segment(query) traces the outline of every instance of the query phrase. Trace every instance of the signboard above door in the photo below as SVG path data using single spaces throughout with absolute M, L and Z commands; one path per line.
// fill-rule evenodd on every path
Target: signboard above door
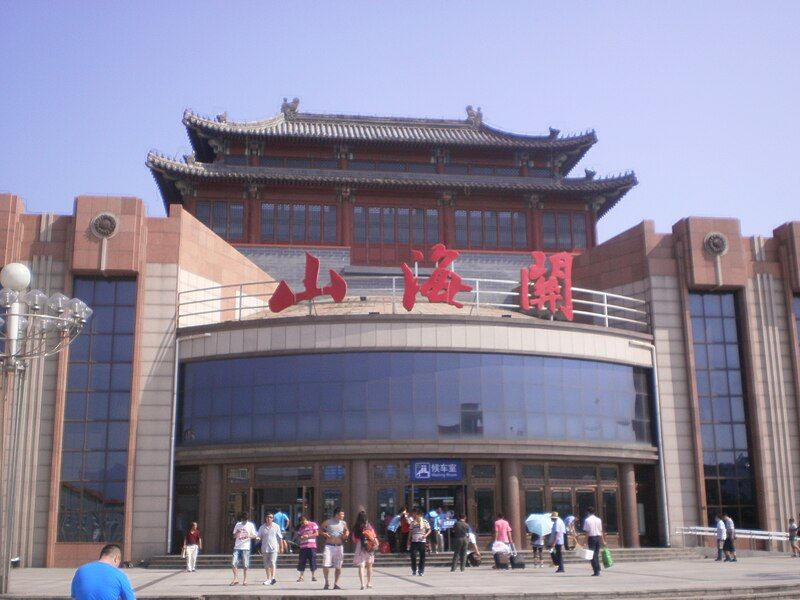
M 418 459 L 410 461 L 410 469 L 411 481 L 416 482 L 445 482 L 461 481 L 462 477 L 462 464 L 460 459 Z

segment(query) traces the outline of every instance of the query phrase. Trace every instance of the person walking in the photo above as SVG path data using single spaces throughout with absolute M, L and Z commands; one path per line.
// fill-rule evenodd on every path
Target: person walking
M 287 514 L 283 512 L 281 508 L 278 508 L 273 515 L 273 522 L 279 526 L 284 539 L 286 539 L 286 533 L 288 528 L 290 524 L 290 520 Z
M 507 520 L 505 520 L 502 513 L 498 513 L 494 526 L 494 539 L 493 548 L 505 546 L 509 555 L 512 553 L 511 540 L 510 534 L 512 530 L 510 525 Z M 505 554 L 506 552 L 494 551 L 495 569 L 501 569 L 500 556 L 501 554 Z M 507 568 L 508 564 L 504 567 Z
M 375 559 L 375 553 L 378 545 L 377 536 L 373 527 L 367 518 L 366 512 L 362 509 L 358 514 L 353 527 L 353 536 L 355 543 L 355 548 L 353 561 L 358 570 L 361 589 L 372 588 L 372 581 L 373 567 Z
M 263 585 L 276 585 L 276 579 L 275 578 L 278 554 L 286 545 L 281 528 L 274 520 L 274 515 L 271 513 L 267 513 L 262 524 L 257 533 L 257 537 L 261 542 L 261 552 L 263 564 L 266 575 Z
M 319 528 L 317 524 L 304 515 L 300 515 L 299 520 L 299 526 L 296 533 L 299 544 L 298 570 L 299 574 L 297 582 L 302 582 L 304 579 L 304 573 L 307 562 L 310 568 L 312 581 L 316 582 L 315 572 L 317 568 L 316 561 L 317 537 L 319 534 Z
M 76 600 L 135 600 L 135 596 L 128 576 L 119 569 L 122 557 L 122 552 L 120 546 L 116 544 L 107 544 L 101 550 L 98 561 L 85 564 L 76 570 L 71 583 L 71 597 Z
M 715 514 L 715 522 L 716 530 L 715 534 L 716 539 L 717 553 L 716 562 L 722 561 L 723 557 L 724 547 L 727 536 L 724 522 L 719 514 Z
M 398 531 L 399 535 L 398 544 L 399 552 L 406 552 L 409 544 L 408 538 L 410 529 L 411 517 L 408 512 L 406 507 L 403 507 L 400 513 L 400 519 Z
M 333 589 L 340 590 L 339 581 L 343 564 L 343 544 L 349 535 L 349 531 L 347 524 L 344 520 L 345 514 L 339 507 L 335 507 L 332 517 L 323 522 L 321 529 L 322 535 L 326 543 L 323 555 L 323 571 L 325 583 L 323 589 L 330 589 L 329 582 L 329 569 L 334 567 L 334 582 Z
M 436 522 L 438 529 L 436 529 L 436 538 L 435 540 L 438 554 L 446 551 L 444 532 L 444 526 L 447 516 L 443 506 L 440 506 L 437 510 L 438 515 L 436 519 Z
M 533 568 L 543 568 L 544 566 L 543 556 L 544 542 L 544 536 L 535 533 L 531 533 L 531 541 L 533 557 Z
M 186 572 L 195 572 L 197 559 L 199 551 L 202 549 L 202 538 L 196 522 L 192 522 L 191 525 L 190 530 L 186 532 L 182 550 L 186 560 Z
M 576 517 L 570 514 L 564 518 L 564 522 L 566 529 L 564 549 L 569 550 L 576 548 L 577 541 L 576 522 Z
M 240 561 L 242 565 L 243 571 L 242 586 L 247 585 L 247 572 L 249 568 L 251 545 L 251 541 L 257 537 L 256 529 L 254 524 L 248 520 L 248 513 L 244 512 L 239 514 L 237 522 L 233 529 L 234 546 L 232 562 L 233 579 L 230 586 L 239 585 L 237 568 Z
M 550 547 L 554 554 L 554 560 L 557 567 L 556 573 L 560 573 L 565 572 L 563 561 L 563 556 L 562 552 L 566 530 L 564 522 L 559 516 L 558 512 L 554 511 L 551 514 L 552 526 L 549 539 Z
M 451 572 L 456 571 L 456 564 L 458 563 L 462 572 L 465 570 L 469 535 L 469 526 L 466 522 L 466 515 L 460 514 L 456 523 L 453 527 L 451 533 L 452 539 L 453 555 L 451 565 Z
M 602 522 L 600 518 L 596 516 L 594 507 L 589 507 L 587 510 L 588 515 L 584 521 L 582 529 L 587 534 L 587 547 L 594 552 L 591 560 L 591 564 L 593 571 L 593 576 L 599 576 L 601 571 L 600 566 L 600 553 L 601 547 L 605 545 L 602 527 Z
M 725 562 L 737 562 L 735 546 L 735 526 L 733 520 L 727 513 L 722 515 L 726 531 L 726 537 L 724 547 L 726 557 Z
M 431 528 L 429 523 L 424 517 L 419 510 L 414 509 L 409 527 L 409 532 L 407 545 L 406 549 L 410 551 L 411 555 L 411 561 L 412 575 L 424 576 L 426 549 L 429 536 L 431 532 Z
M 789 518 L 788 532 L 790 545 L 793 557 L 797 557 L 799 549 L 798 548 L 798 526 L 793 518 Z

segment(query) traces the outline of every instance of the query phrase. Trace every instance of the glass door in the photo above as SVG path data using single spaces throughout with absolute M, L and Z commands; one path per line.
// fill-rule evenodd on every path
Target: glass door
M 586 518 L 588 509 L 594 507 L 597 511 L 597 504 L 596 491 L 593 489 L 578 489 L 575 494 L 577 511 L 575 514 L 576 519 L 575 531 L 581 531 L 583 520 Z
M 483 488 L 474 490 L 474 497 L 476 509 L 476 520 L 477 532 L 480 534 L 492 533 L 496 514 L 495 509 L 495 492 L 493 488 Z

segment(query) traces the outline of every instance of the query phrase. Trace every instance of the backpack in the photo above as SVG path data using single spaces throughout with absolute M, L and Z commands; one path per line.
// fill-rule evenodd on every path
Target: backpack
M 372 527 L 364 527 L 362 534 L 362 545 L 366 551 L 370 552 L 376 550 L 379 545 L 379 541 Z

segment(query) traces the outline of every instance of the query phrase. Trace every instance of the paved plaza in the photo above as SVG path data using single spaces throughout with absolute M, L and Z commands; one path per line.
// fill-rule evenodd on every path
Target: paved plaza
M 360 591 L 356 568 L 346 567 L 341 578 L 342 591 L 322 591 L 322 569 L 317 572 L 318 582 L 311 582 L 308 572 L 304 583 L 296 583 L 296 571 L 279 568 L 276 586 L 263 586 L 263 570 L 251 570 L 249 585 L 230 587 L 231 570 L 214 569 L 200 570 L 194 573 L 138 568 L 126 570 L 139 598 L 205 598 L 257 597 L 284 598 L 316 596 L 366 598 L 379 596 L 457 598 L 545 597 L 572 598 L 590 591 L 601 598 L 621 597 L 630 598 L 649 596 L 680 598 L 737 597 L 792 597 L 774 590 L 782 586 L 800 585 L 800 559 L 777 554 L 741 558 L 738 563 L 717 563 L 710 559 L 618 563 L 598 577 L 592 577 L 589 564 L 569 564 L 565 574 L 555 574 L 551 568 L 497 572 L 487 566 L 454 573 L 444 567 L 431 567 L 423 577 L 411 577 L 410 569 L 397 567 L 382 568 L 377 562 L 373 590 Z M 12 572 L 10 595 L 4 597 L 68 598 L 73 569 L 24 569 Z M 761 594 L 750 596 L 732 595 L 731 590 L 752 590 L 763 587 Z

